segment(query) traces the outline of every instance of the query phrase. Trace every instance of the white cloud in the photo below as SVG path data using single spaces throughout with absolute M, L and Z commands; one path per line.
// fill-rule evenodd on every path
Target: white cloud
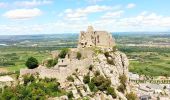
M 108 12 L 101 17 L 102 18 L 106 19 L 113 18 L 119 18 L 124 12 L 125 11 L 121 10 L 120 11 Z
M 130 8 L 128 9 L 133 8 L 137 5 L 133 3 L 129 3 L 131 4 L 128 4 L 126 8 Z
M 106 6 L 92 5 L 94 6 L 89 6 L 85 8 L 80 8 L 73 10 L 75 9 L 66 9 L 64 12 L 64 13 L 58 15 L 61 15 L 65 17 L 65 19 L 75 20 L 79 19 L 78 20 L 82 19 L 86 19 L 86 18 L 88 15 L 89 14 L 93 13 L 106 11 L 111 9 L 111 7 L 110 6 Z
M 38 24 L 27 25 L 23 23 L 21 26 L 21 24 L 17 25 L 3 25 L 5 26 L 0 25 L 0 33 L 6 33 L 11 34 L 9 33 L 22 34 L 32 34 L 30 33 L 40 34 L 49 33 L 47 34 L 54 33 L 73 33 L 77 32 L 77 33 L 82 30 L 86 30 L 86 29 L 88 25 L 92 25 L 94 26 L 96 30 L 104 30 L 112 32 L 119 31 L 164 31 L 169 30 L 170 24 L 170 16 L 164 16 L 154 13 L 146 12 L 142 12 L 135 16 L 127 17 L 122 17 L 114 18 L 114 16 L 118 15 L 123 12 L 121 11 L 116 11 L 111 14 L 113 18 L 102 18 L 91 21 L 88 20 L 84 21 L 81 20 L 73 21 L 58 20 L 52 23 Z M 71 8 L 69 11 L 69 9 L 65 12 L 72 12 Z
M 2 15 L 5 17 L 11 19 L 27 19 L 39 16 L 42 14 L 41 10 L 37 8 L 32 8 L 34 9 L 17 9 L 8 11 Z
M 52 0 L 30 0 L 24 1 L 25 0 L 21 1 L 18 1 L 14 2 L 14 5 L 24 7 L 36 7 L 37 6 L 51 4 L 52 2 Z

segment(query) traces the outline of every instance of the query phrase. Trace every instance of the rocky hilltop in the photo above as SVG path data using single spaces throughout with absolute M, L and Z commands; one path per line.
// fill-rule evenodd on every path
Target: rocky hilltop
M 38 68 L 32 69 L 24 69 L 20 70 L 20 76 L 22 76 L 26 74 L 37 74 L 38 72 L 39 77 L 44 78 L 46 77 L 51 78 L 57 78 L 61 85 L 61 88 L 63 88 L 69 92 L 73 93 L 73 99 L 81 99 L 86 97 L 90 99 L 91 100 L 107 100 L 105 99 L 111 100 L 115 99 L 115 100 L 119 99 L 126 100 L 126 94 L 129 93 L 128 76 L 128 64 L 129 66 L 128 60 L 125 54 L 117 50 L 116 46 L 115 41 L 112 37 L 111 33 L 109 33 L 105 31 L 94 31 L 92 26 L 89 26 L 86 32 L 82 31 L 80 34 L 78 42 L 78 47 L 76 48 L 70 48 L 66 50 L 65 49 L 66 54 L 62 57 L 60 53 L 64 51 L 58 51 L 52 53 L 54 58 L 58 58 L 58 62 L 54 67 L 48 68 L 47 69 L 46 64 L 42 65 L 41 64 Z M 67 95 L 64 100 L 68 99 Z

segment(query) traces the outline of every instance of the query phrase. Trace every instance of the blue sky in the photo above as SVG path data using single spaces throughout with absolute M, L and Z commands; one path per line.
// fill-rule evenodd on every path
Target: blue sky
M 104 30 L 112 32 L 131 32 L 152 31 L 156 32 L 161 31 L 170 31 L 170 0 L 0 0 L 0 35 L 4 35 L 33 34 L 42 34 L 65 33 L 77 33 L 82 30 L 86 30 L 88 25 L 93 25 L 96 30 Z

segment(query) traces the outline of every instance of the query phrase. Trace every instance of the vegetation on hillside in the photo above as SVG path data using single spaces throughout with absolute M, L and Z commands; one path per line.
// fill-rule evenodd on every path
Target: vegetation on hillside
M 120 84 L 117 89 L 119 92 L 125 93 L 127 80 L 127 78 L 124 74 L 120 76 L 119 77 Z
M 16 87 L 5 87 L 4 91 L 2 92 L 4 93 L 0 92 L 0 100 L 45 100 L 50 97 L 55 97 L 67 94 L 65 91 L 60 89 L 60 84 L 55 80 L 57 79 L 51 79 L 47 78 L 43 79 L 38 79 L 31 75 L 27 75 L 29 76 L 24 76 L 24 84 L 15 86 Z
M 59 58 L 65 58 L 65 57 L 67 54 L 69 50 L 68 48 L 63 48 L 65 49 L 62 49 L 59 55 Z
M 56 59 L 48 59 L 46 65 L 48 68 L 54 67 L 58 62 L 58 58 L 54 58 Z
M 77 56 L 76 56 L 78 60 L 80 60 L 82 56 L 80 52 L 77 52 Z
M 83 81 L 86 85 L 87 83 L 89 87 L 92 92 L 97 92 L 98 90 L 102 91 L 106 91 L 107 93 L 108 94 L 109 94 L 114 98 L 118 97 L 117 96 L 115 92 L 115 90 L 112 86 L 111 88 L 111 81 L 108 79 L 103 77 L 102 75 L 98 74 L 91 79 L 89 75 L 90 74 L 88 74 L 84 76 Z

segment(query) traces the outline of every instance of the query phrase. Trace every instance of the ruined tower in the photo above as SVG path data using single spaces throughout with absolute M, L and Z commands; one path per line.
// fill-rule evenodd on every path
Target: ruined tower
M 86 32 L 85 31 L 81 31 L 79 36 L 78 47 L 79 48 L 94 47 L 92 46 L 98 47 L 109 48 L 115 46 L 115 41 L 112 36 L 111 33 L 109 33 L 105 31 L 94 31 L 93 27 L 92 26 L 88 26 L 88 28 Z

